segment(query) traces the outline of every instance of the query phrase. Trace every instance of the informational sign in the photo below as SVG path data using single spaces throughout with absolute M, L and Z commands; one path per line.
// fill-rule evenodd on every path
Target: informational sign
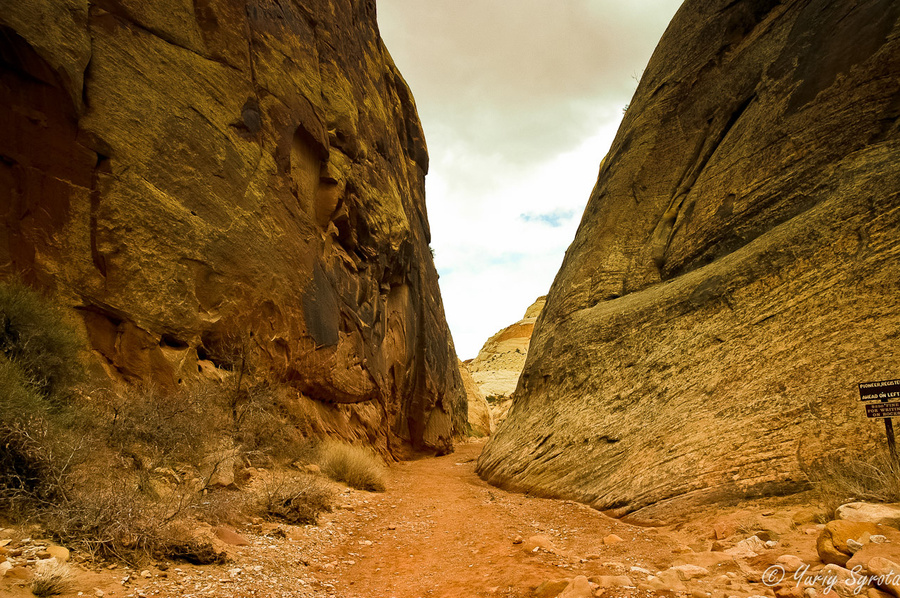
M 887 402 L 883 403 L 880 402 L 876 403 L 869 403 L 865 404 L 866 416 L 869 418 L 885 418 L 900 417 L 900 402 Z
M 892 421 L 892 417 L 900 417 L 900 379 L 888 380 L 858 383 L 858 388 L 861 401 L 865 402 L 866 417 L 871 418 L 881 418 L 884 422 L 889 451 L 894 462 L 900 466 L 900 455 L 897 450 Z
M 900 379 L 892 380 L 858 383 L 860 398 L 862 401 L 889 400 L 900 400 Z

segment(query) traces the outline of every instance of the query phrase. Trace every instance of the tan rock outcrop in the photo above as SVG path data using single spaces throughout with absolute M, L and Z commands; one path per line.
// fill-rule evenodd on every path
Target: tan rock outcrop
M 471 436 L 480 437 L 488 436 L 494 432 L 494 422 L 490 407 L 479 387 L 475 382 L 465 363 L 458 361 L 459 368 L 464 388 L 466 392 L 468 405 L 468 431 Z
M 546 302 L 546 297 L 539 297 L 527 310 L 522 319 L 500 331 L 487 340 L 475 358 L 464 362 L 490 405 L 494 421 L 498 424 L 504 420 L 512 403 L 512 397 L 527 356 L 530 339 L 537 319 Z
M 89 340 L 111 377 L 172 388 L 189 383 L 205 370 L 228 370 L 248 356 L 265 377 L 292 385 L 324 427 L 367 439 L 387 450 L 403 442 L 440 451 L 451 450 L 451 437 L 465 430 L 466 402 L 431 260 L 424 193 L 427 152 L 412 96 L 378 35 L 374 1 L 329 0 L 272 2 L 233 0 L 139 2 L 134 0 L 23 0 L 5 3 L 0 15 L 2 68 L 0 138 L 0 277 L 16 276 L 55 295 L 79 313 Z
M 579 229 L 551 289 L 535 333 L 509 418 L 492 438 L 479 460 L 478 472 L 491 483 L 540 494 L 573 498 L 619 514 L 638 511 L 650 518 L 698 503 L 790 492 L 806 486 L 803 470 L 823 455 L 868 449 L 883 442 L 879 422 L 865 419 L 854 383 L 896 377 L 897 339 L 900 322 L 900 132 L 900 3 L 880 0 L 850 4 L 821 0 L 796 3 L 686 0 L 655 51 L 602 168 Z

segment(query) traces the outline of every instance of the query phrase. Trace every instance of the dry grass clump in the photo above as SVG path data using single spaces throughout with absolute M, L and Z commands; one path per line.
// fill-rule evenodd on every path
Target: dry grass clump
M 824 504 L 831 519 L 838 507 L 849 502 L 862 501 L 887 503 L 900 501 L 900 467 L 886 451 L 877 451 L 869 454 L 850 458 L 833 455 L 819 461 L 805 470 L 808 479 Z
M 385 472 L 382 462 L 373 452 L 366 448 L 337 441 L 325 441 L 319 448 L 318 460 L 323 473 L 332 479 L 344 483 L 353 488 L 361 490 L 381 492 L 385 490 Z
M 316 524 L 320 513 L 331 511 L 335 493 L 332 487 L 325 481 L 313 475 L 301 474 L 284 474 L 275 476 L 266 483 L 262 492 L 262 505 L 265 515 L 286 521 L 292 524 Z
M 68 566 L 53 559 L 48 559 L 37 564 L 30 586 L 31 591 L 35 596 L 44 597 L 65 593 L 69 588 L 71 574 Z

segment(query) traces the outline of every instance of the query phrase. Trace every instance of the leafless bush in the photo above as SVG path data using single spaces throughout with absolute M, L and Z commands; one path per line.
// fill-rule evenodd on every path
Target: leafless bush
M 819 496 L 831 517 L 839 506 L 853 501 L 894 502 L 900 501 L 900 467 L 886 451 L 877 451 L 868 455 L 851 458 L 839 456 L 830 456 L 817 462 L 805 470 L 808 479 Z
M 331 511 L 334 491 L 325 481 L 313 475 L 301 474 L 284 474 L 275 476 L 266 482 L 262 489 L 262 505 L 267 515 L 294 524 L 316 524 L 320 512 Z

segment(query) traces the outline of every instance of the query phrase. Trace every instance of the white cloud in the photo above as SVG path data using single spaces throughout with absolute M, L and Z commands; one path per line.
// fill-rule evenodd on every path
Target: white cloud
M 488 336 L 519 319 L 536 297 L 546 294 L 574 234 L 603 158 L 650 54 L 682 0 L 430 0 L 379 0 L 379 25 L 386 44 L 412 90 L 425 131 L 431 159 L 426 185 L 429 218 L 445 310 L 460 358 L 473 357 Z

